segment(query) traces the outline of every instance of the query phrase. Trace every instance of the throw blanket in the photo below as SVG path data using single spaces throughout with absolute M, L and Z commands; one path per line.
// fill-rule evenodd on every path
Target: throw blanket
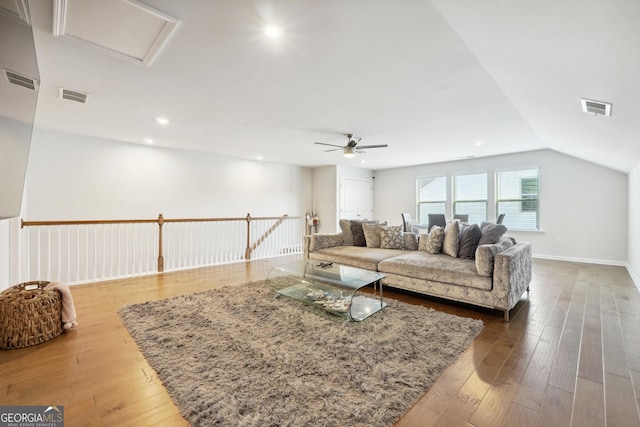
M 68 330 L 79 325 L 76 321 L 76 312 L 71 293 L 69 285 L 55 282 L 51 282 L 44 288 L 48 290 L 51 289 L 55 289 L 61 292 L 62 312 L 62 321 L 64 324 L 64 329 Z

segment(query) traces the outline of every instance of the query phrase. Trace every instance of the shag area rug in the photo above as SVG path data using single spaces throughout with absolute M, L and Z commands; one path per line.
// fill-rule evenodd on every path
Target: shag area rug
M 482 321 L 460 317 L 388 299 L 386 308 L 360 323 L 345 322 L 343 318 L 286 297 L 274 298 L 275 292 L 262 282 L 245 284 L 123 307 L 120 312 L 126 326 L 151 366 L 155 369 L 170 395 L 192 426 L 389 426 L 408 410 L 446 368 L 455 361 L 483 328 Z

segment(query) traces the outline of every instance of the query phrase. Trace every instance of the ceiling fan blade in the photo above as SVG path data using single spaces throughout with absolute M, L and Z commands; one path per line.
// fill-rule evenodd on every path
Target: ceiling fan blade
M 334 147 L 343 148 L 343 146 L 332 144 L 325 143 L 321 142 L 314 142 L 315 144 L 320 145 L 330 146 Z
M 371 145 L 359 146 L 358 148 L 362 149 L 375 148 L 385 148 L 389 146 L 387 144 L 383 144 L 381 145 Z
M 334 149 L 324 150 L 324 152 L 330 152 L 342 150 L 342 148 L 336 148 Z

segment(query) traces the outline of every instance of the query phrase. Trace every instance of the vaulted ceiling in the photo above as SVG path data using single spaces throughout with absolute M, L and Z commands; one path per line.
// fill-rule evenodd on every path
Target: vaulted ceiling
M 29 1 L 41 81 L 35 127 L 134 143 L 168 147 L 305 166 L 344 164 L 376 170 L 404 166 L 548 148 L 627 173 L 640 163 L 640 109 L 633 104 L 640 99 L 640 3 L 636 0 L 488 1 L 460 0 L 296 0 L 248 1 L 226 0 L 151 0 L 135 1 L 63 0 L 54 1 Z M 389 144 L 388 148 L 371 150 L 347 160 L 338 152 L 328 152 L 314 142 L 346 144 L 345 132 L 362 138 L 361 144 Z M 611 117 L 596 116 L 581 111 L 581 97 L 613 104 Z M 60 99 L 61 86 L 90 94 L 86 104 Z M 266 25 L 276 25 L 283 33 L 273 39 L 264 35 Z M 95 49 L 80 41 L 91 38 L 107 47 Z M 161 115 L 170 121 L 163 127 L 154 120 Z M 109 50 L 125 52 L 120 57 Z

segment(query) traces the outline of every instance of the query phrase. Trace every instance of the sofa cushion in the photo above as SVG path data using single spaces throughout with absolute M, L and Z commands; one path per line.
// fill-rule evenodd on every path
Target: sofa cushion
M 463 225 L 460 235 L 460 246 L 458 252 L 458 257 L 465 259 L 475 259 L 475 253 L 481 237 L 481 232 L 480 227 L 476 224 L 472 224 L 470 225 Z
M 362 246 L 362 247 L 366 246 L 366 242 L 364 234 L 362 225 L 362 221 L 353 220 L 350 225 L 353 241 L 353 246 Z
M 441 252 L 445 234 L 444 228 L 434 225 L 427 235 L 421 235 L 418 249 L 427 252 L 431 254 L 437 254 Z
M 345 219 L 340 219 L 339 221 L 339 225 L 341 229 L 343 240 L 343 245 L 348 246 L 354 245 L 353 244 L 353 235 L 351 229 L 351 220 Z
M 403 232 L 403 238 L 404 240 L 403 249 L 414 250 L 418 250 L 419 241 L 418 240 L 418 234 L 415 233 L 411 231 L 407 232 Z
M 380 226 L 380 248 L 385 249 L 403 249 L 404 247 L 403 227 L 399 225 L 397 226 Z
M 455 220 L 448 223 L 446 227 L 445 232 L 444 240 L 442 248 L 442 253 L 453 257 L 457 257 L 460 243 L 460 220 Z
M 380 262 L 378 266 L 379 271 L 386 273 L 460 286 L 464 286 L 484 290 L 492 290 L 492 277 L 481 276 L 477 273 L 474 261 L 456 258 L 442 254 L 430 254 L 425 251 L 415 251 L 406 254 L 386 259 Z
M 495 258 L 496 254 L 514 245 L 512 238 L 502 238 L 499 243 L 491 244 L 479 245 L 476 250 L 475 259 L 475 265 L 478 274 L 487 277 L 491 277 L 493 273 Z
M 374 248 L 366 248 L 354 246 L 339 246 L 337 247 L 332 247 L 309 253 L 309 258 L 314 260 L 334 262 L 339 264 L 343 264 L 370 270 L 377 271 L 379 262 L 385 259 L 408 253 L 406 250 Z
M 363 223 L 362 226 L 365 238 L 366 247 L 371 248 L 379 248 L 381 245 L 380 235 L 381 229 L 381 225 L 379 224 Z
M 333 234 L 315 234 L 311 236 L 311 240 L 309 248 L 310 251 L 315 251 L 326 248 L 330 247 L 341 246 L 343 243 L 342 238 L 342 234 L 338 233 Z
M 353 246 L 366 246 L 366 241 L 363 229 L 363 223 L 372 224 L 376 224 L 380 222 L 377 220 L 367 220 L 363 221 L 359 220 L 351 220 L 351 230 L 353 237 Z
M 506 226 L 499 224 L 492 223 L 482 222 L 480 226 L 481 232 L 482 234 L 478 245 L 490 244 L 494 244 L 499 242 L 507 230 Z

